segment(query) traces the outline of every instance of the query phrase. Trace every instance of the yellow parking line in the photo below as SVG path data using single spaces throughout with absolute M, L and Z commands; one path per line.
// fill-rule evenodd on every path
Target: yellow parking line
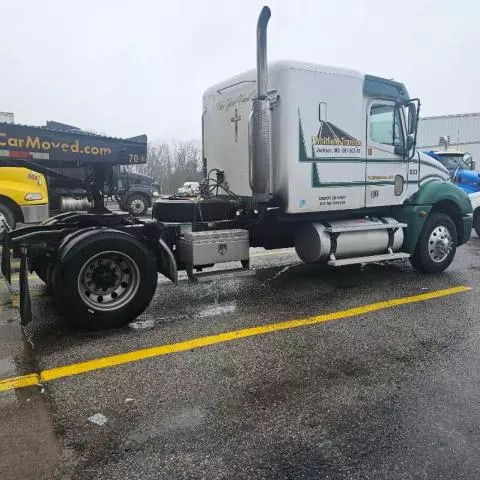
M 2 391 L 31 386 L 61 378 L 101 369 L 134 362 L 141 360 L 195 349 L 245 338 L 311 325 L 357 316 L 402 305 L 421 302 L 473 290 L 465 285 L 449 288 L 406 297 L 398 298 L 315 316 L 236 330 L 188 340 L 176 343 L 157 346 L 106 357 L 99 358 L 41 371 L 41 372 L 28 375 L 0 380 L 0 391 Z
M 3 391 L 19 388 L 27 387 L 39 384 L 39 375 L 36 373 L 33 374 L 30 374 L 22 376 L 12 378 L 0 381 L 0 392 Z

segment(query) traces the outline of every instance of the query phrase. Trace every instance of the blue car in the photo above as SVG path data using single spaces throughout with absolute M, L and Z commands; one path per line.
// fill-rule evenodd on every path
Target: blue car
M 435 151 L 424 151 L 424 153 L 439 161 L 449 170 L 452 181 L 465 191 L 468 194 L 480 191 L 480 172 L 475 170 L 475 163 L 470 154 L 458 151 L 442 150 L 437 150 Z
M 439 161 L 449 170 L 452 182 L 465 191 L 470 198 L 474 212 L 474 219 L 473 226 L 478 236 L 480 236 L 480 172 L 476 170 L 475 162 L 470 154 L 461 151 L 441 150 L 425 151 L 423 152 Z

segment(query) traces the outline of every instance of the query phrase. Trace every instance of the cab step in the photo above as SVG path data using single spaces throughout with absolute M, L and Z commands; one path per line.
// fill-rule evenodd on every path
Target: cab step
M 403 259 L 411 257 L 410 253 L 398 252 L 396 253 L 390 253 L 377 255 L 357 257 L 341 259 L 337 259 L 333 258 L 328 261 L 328 265 L 337 267 L 356 264 L 389 261 L 399 259 Z

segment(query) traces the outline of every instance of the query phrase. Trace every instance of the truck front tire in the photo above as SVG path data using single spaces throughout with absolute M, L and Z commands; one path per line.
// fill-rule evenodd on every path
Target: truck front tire
M 157 272 L 154 258 L 148 248 L 135 238 L 122 232 L 110 231 L 74 239 L 64 247 L 61 257 L 55 266 L 51 283 L 55 299 L 59 302 L 67 314 L 66 318 L 74 326 L 90 330 L 98 330 L 122 326 L 133 320 L 145 310 L 155 293 L 157 282 Z
M 2 203 L 0 203 L 0 240 L 4 240 L 3 239 L 5 228 L 3 222 L 5 220 L 11 229 L 15 229 L 16 223 L 14 214 L 9 207 Z
M 134 194 L 129 197 L 126 203 L 126 207 L 128 211 L 132 214 L 136 216 L 141 216 L 146 214 L 148 210 L 149 206 L 149 202 L 146 196 L 141 194 Z
M 457 242 L 457 230 L 454 222 L 447 214 L 434 212 L 430 214 L 424 226 L 415 250 L 413 255 L 410 259 L 412 265 L 419 270 L 426 273 L 436 273 L 444 271 L 452 262 L 456 252 Z

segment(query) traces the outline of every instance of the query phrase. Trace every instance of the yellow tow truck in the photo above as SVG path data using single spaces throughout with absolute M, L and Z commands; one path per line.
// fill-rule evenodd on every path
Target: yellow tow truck
M 44 175 L 25 168 L 11 167 L 1 168 L 0 175 L 0 239 L 2 238 L 7 224 L 10 229 L 14 229 L 17 223 L 38 223 L 48 218 L 49 214 L 48 203 L 48 194 L 46 181 Z

